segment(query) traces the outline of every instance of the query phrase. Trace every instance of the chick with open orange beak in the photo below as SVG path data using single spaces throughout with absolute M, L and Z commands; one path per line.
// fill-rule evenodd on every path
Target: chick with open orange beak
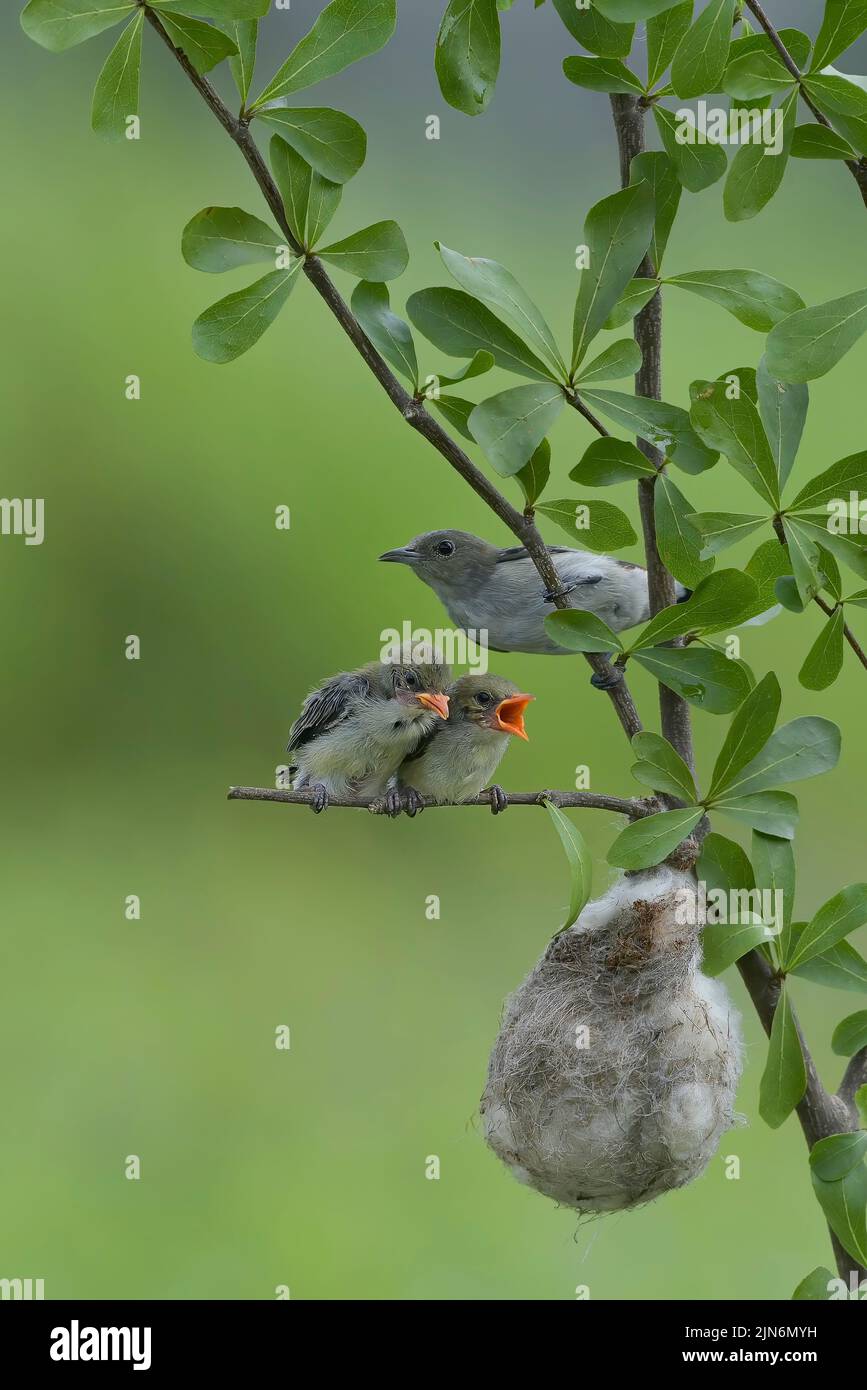
M 408 814 L 413 815 L 424 807 L 423 797 L 440 804 L 472 801 L 487 787 L 494 815 L 506 808 L 508 800 L 502 789 L 492 781 L 512 735 L 527 741 L 523 715 L 533 696 L 522 692 L 511 682 L 500 676 L 471 674 L 460 678 L 448 688 L 449 714 L 447 722 L 438 724 L 418 750 L 403 762 L 399 775 Z

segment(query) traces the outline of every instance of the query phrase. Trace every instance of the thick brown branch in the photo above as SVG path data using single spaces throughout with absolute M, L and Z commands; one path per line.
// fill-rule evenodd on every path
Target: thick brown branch
M 649 478 L 639 480 L 638 491 L 645 548 L 651 615 L 673 604 L 676 599 L 675 581 L 661 558 L 657 542 L 654 503 L 657 478 Z M 635 381 L 636 395 L 661 400 L 662 300 L 660 291 L 637 315 L 634 324 L 634 337 L 642 353 L 642 364 Z M 629 185 L 633 158 L 645 150 L 645 112 L 635 97 L 617 94 L 610 96 L 619 152 L 621 186 Z M 689 703 L 660 683 L 659 697 L 662 732 L 695 774 L 695 763 Z M 648 441 L 639 439 L 638 446 L 658 471 L 663 465 L 663 457 Z M 648 255 L 636 272 L 641 277 L 655 278 L 658 270 Z M 682 638 L 673 644 L 682 646 Z
M 592 793 L 555 790 L 544 790 L 536 792 L 507 793 L 509 806 L 542 806 L 547 799 L 560 808 L 597 809 L 626 816 L 633 820 L 652 814 L 660 808 L 655 798 L 641 798 L 629 799 Z M 306 790 L 277 789 L 239 786 L 229 788 L 228 799 L 264 801 L 309 806 L 312 802 L 312 793 Z M 355 797 L 329 799 L 329 807 L 372 810 L 370 800 Z M 484 807 L 490 810 L 491 802 L 486 796 L 481 795 L 471 800 L 457 804 L 461 806 Z M 424 808 L 436 808 L 439 803 L 427 800 Z
M 570 607 L 568 595 L 559 595 L 560 580 L 549 551 L 532 517 L 515 509 L 433 417 L 425 410 L 424 405 L 405 390 L 365 333 L 315 255 L 307 255 L 293 235 L 286 218 L 280 193 L 251 135 L 247 121 L 232 114 L 208 80 L 199 74 L 183 52 L 174 45 L 155 12 L 145 9 L 148 20 L 243 155 L 270 210 L 294 252 L 305 255 L 304 272 L 391 401 L 411 427 L 427 439 L 526 548 L 547 591 L 558 595 L 553 601 L 557 609 Z M 643 727 L 626 681 L 620 678 L 606 691 L 624 731 L 629 739 Z M 604 656 L 593 654 L 586 658 L 594 673 L 609 682 L 617 674 Z
M 855 1094 L 859 1089 L 867 1084 L 867 1046 L 853 1056 L 848 1064 L 837 1095 L 847 1106 L 853 1119 L 857 1121 L 859 1117 L 855 1103 Z
M 816 105 L 803 85 L 803 75 L 765 11 L 759 0 L 746 0 L 746 5 L 764 30 L 788 70 L 798 82 L 801 97 L 817 121 L 828 128 L 832 128 L 831 123 Z M 862 158 L 858 160 L 847 160 L 846 163 L 856 182 L 865 205 L 867 205 L 867 159 Z

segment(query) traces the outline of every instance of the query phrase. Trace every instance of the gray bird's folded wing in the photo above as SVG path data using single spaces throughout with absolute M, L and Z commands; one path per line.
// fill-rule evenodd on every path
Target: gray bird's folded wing
M 330 732 L 350 714 L 358 700 L 365 698 L 370 692 L 370 683 L 366 677 L 358 675 L 343 674 L 327 682 L 307 698 L 298 717 L 291 727 L 287 747 L 289 752 Z

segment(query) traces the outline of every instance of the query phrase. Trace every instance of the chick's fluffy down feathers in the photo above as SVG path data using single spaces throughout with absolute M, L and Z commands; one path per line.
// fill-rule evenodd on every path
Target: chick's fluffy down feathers
M 713 1156 L 724 1131 L 731 1127 L 741 1060 L 740 1022 L 721 983 L 700 973 L 699 926 L 682 925 L 677 908 L 692 896 L 692 921 L 697 917 L 696 884 L 689 876 L 664 867 L 620 880 L 602 899 L 587 905 L 574 927 L 554 939 L 533 971 L 506 1003 L 501 1029 L 491 1056 L 487 1084 L 481 1105 L 487 1142 L 518 1179 L 560 1203 L 584 1212 L 614 1211 L 636 1206 L 698 1177 Z

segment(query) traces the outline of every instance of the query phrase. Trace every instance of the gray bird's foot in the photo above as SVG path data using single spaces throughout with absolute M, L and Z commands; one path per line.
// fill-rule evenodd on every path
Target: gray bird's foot
M 624 679 L 623 669 L 615 666 L 609 676 L 595 674 L 591 676 L 590 682 L 593 687 L 600 690 L 607 691 L 616 688 Z
M 494 784 L 487 791 L 491 804 L 492 814 L 497 815 L 506 809 L 509 803 L 507 795 L 501 786 Z
M 403 792 L 404 808 L 408 817 L 413 818 L 425 809 L 425 802 L 423 797 L 412 787 L 406 787 Z
M 401 791 L 398 787 L 391 787 L 387 789 L 384 799 L 384 808 L 387 815 L 392 818 L 399 816 L 403 808 L 403 799 Z
M 553 602 L 558 598 L 566 597 L 577 588 L 577 584 L 573 583 L 554 590 L 548 590 L 544 591 L 542 597 L 545 602 Z
M 313 785 L 311 789 L 312 793 L 311 808 L 315 814 L 319 814 L 328 808 L 329 802 L 329 796 L 326 787 L 322 784 L 317 783 Z

